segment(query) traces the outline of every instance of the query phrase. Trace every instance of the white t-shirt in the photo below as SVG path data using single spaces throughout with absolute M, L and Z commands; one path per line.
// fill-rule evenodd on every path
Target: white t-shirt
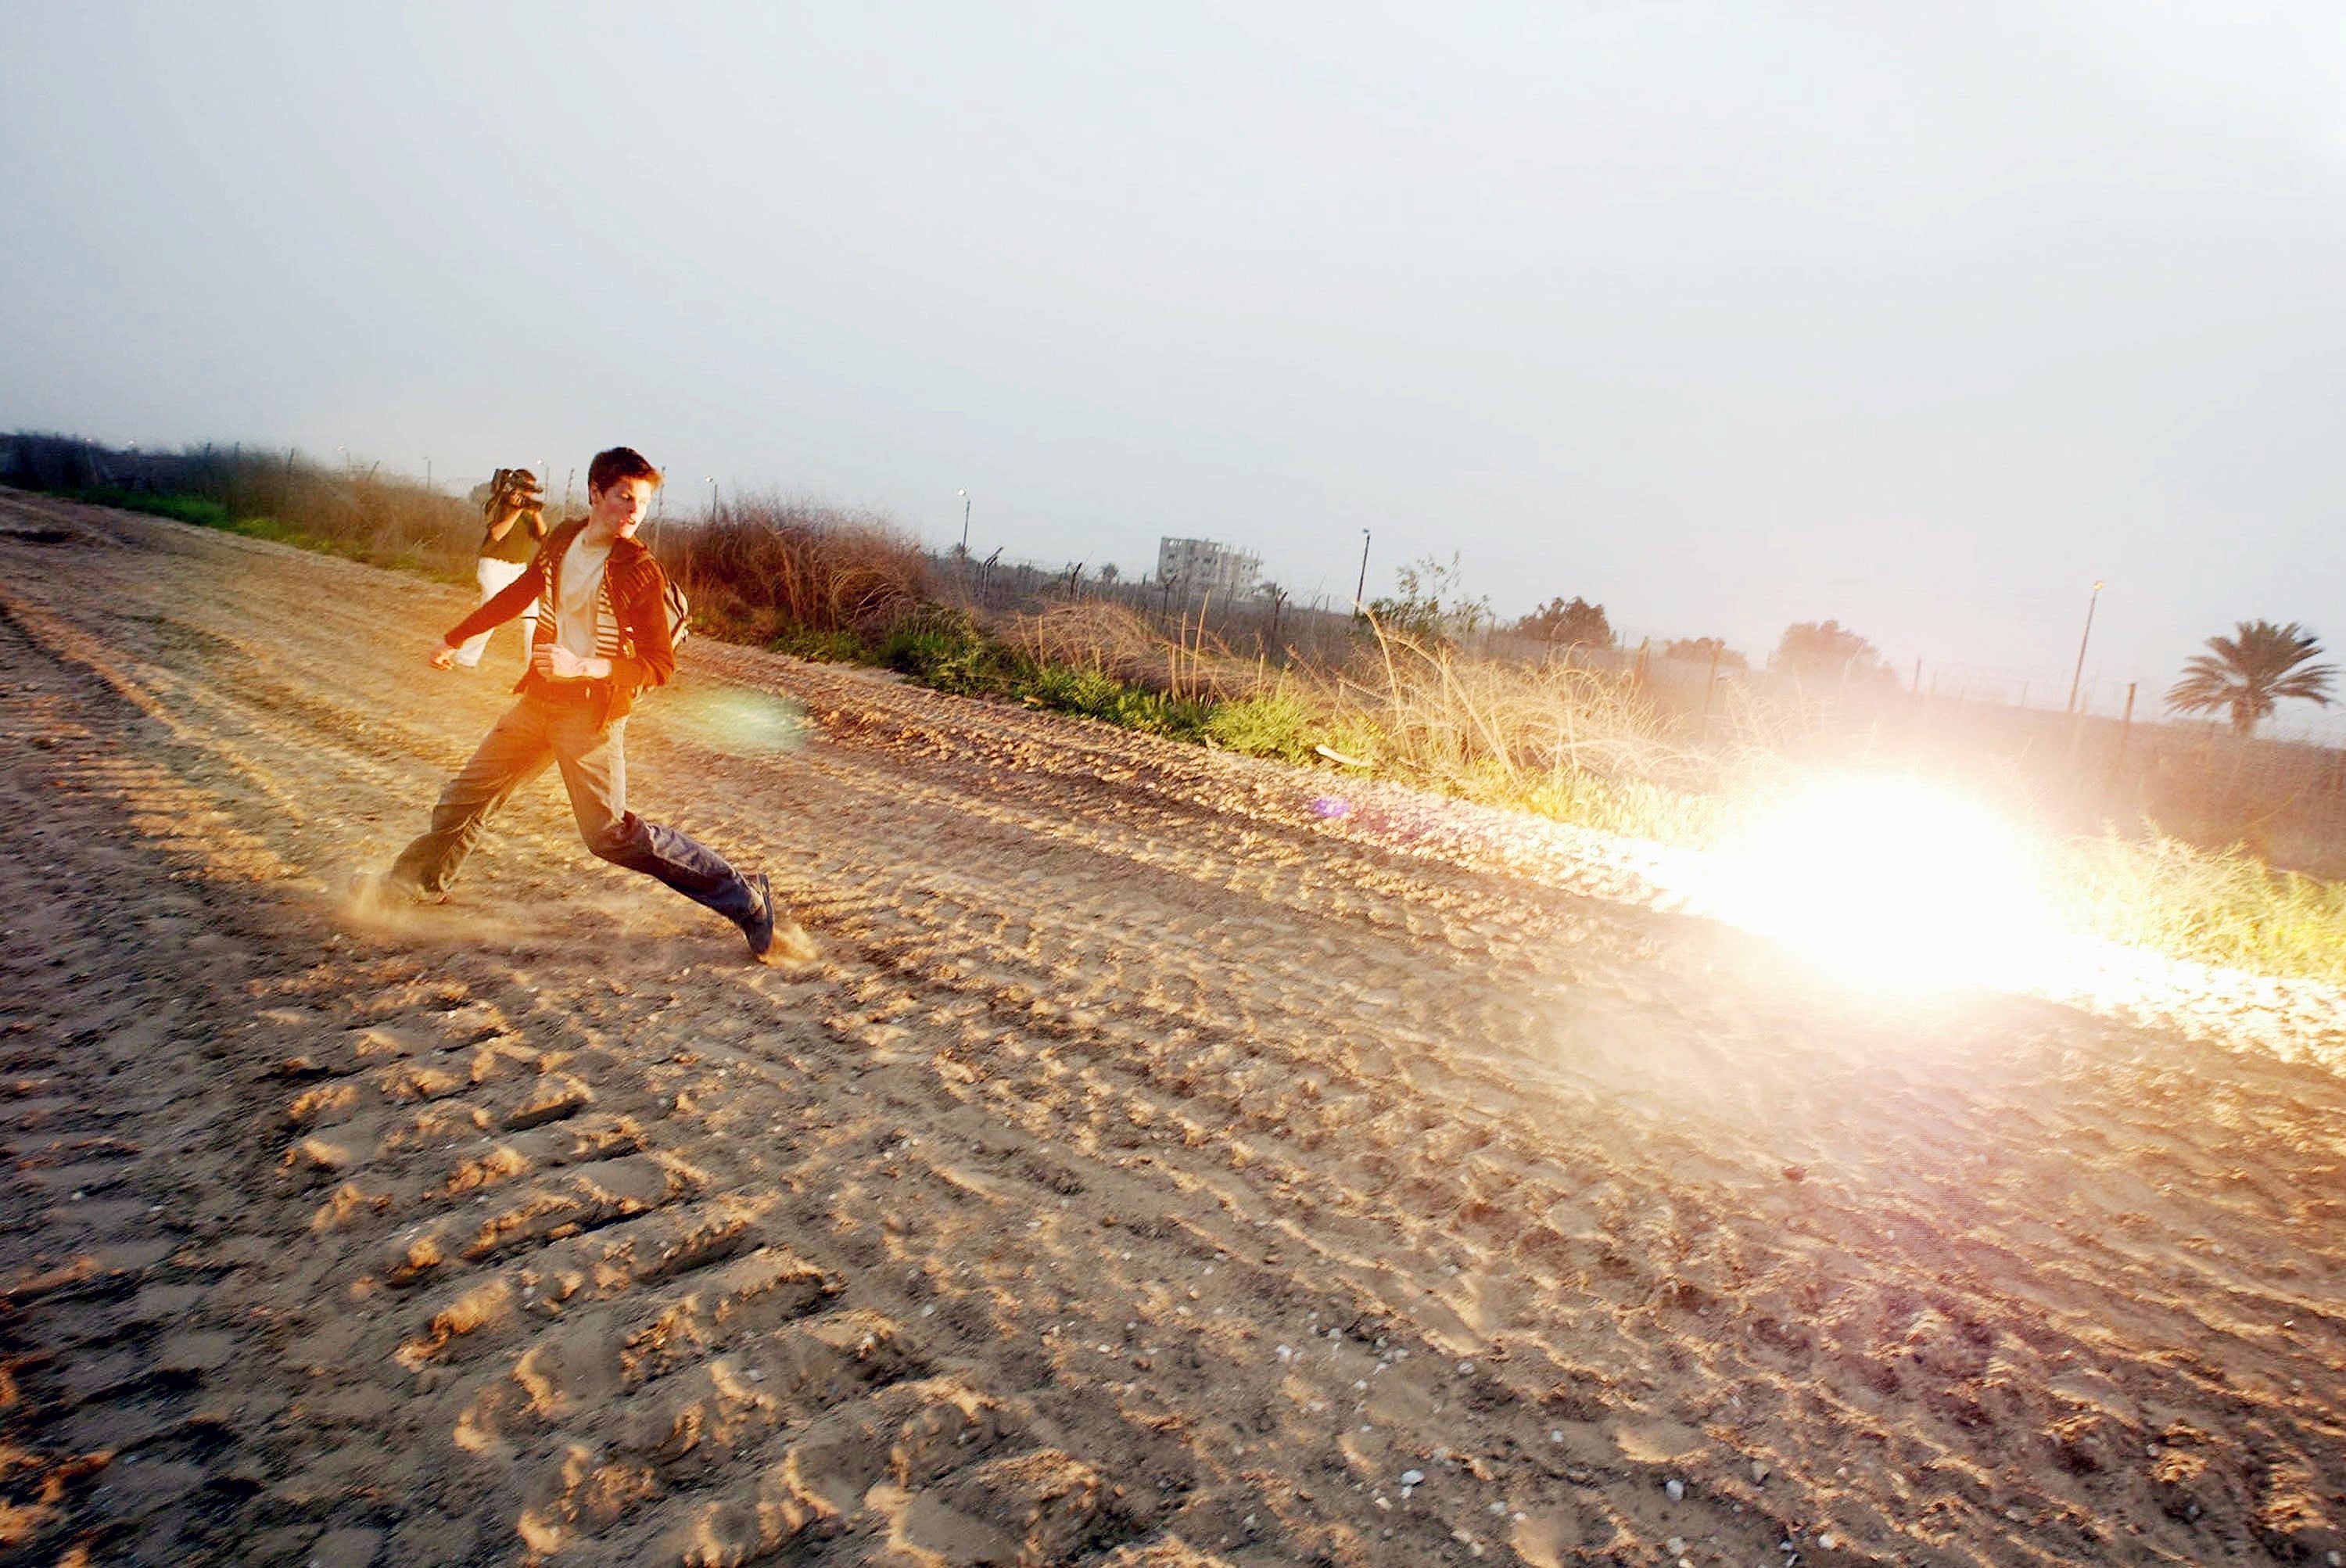
M 559 566 L 559 601 L 556 607 L 556 641 L 581 659 L 596 657 L 598 601 L 611 545 L 589 545 L 583 532 L 570 543 Z

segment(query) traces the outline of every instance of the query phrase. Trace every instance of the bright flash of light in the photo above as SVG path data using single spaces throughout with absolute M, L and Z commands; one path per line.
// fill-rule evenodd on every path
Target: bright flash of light
M 732 687 L 713 687 L 678 693 L 673 704 L 665 704 L 664 721 L 695 743 L 724 755 L 741 757 L 765 755 L 802 748 L 808 738 L 808 723 L 797 705 L 774 695 Z
M 2011 982 L 2042 958 L 2052 934 L 2035 854 L 2026 835 L 1976 802 L 1918 780 L 1846 777 L 1809 786 L 1767 814 L 1739 852 L 1729 855 L 1719 911 L 1736 923 L 1795 944 L 1833 967 L 1869 981 L 1894 984 Z

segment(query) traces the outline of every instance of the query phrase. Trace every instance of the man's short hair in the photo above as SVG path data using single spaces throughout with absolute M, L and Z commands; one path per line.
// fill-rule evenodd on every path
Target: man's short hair
M 620 446 L 600 452 L 591 461 L 588 475 L 589 491 L 600 492 L 621 481 L 641 479 L 657 487 L 663 483 L 663 475 L 633 448 Z

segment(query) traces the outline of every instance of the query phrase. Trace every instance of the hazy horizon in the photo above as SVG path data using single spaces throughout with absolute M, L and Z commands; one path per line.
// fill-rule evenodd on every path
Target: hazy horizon
M 1759 661 L 1790 622 L 1834 619 L 1871 638 L 1899 670 L 2066 684 L 2093 581 L 2103 580 L 2086 682 L 2105 711 L 2131 679 L 2161 693 L 2206 638 L 2249 618 L 2305 622 L 2346 657 L 2346 548 L 2331 515 L 2346 459 L 2327 432 L 2346 390 L 2346 11 L 2066 4 L 1827 10 L 1793 5 L 1491 5 L 1433 21 L 1402 9 L 1301 5 L 1156 14 L 923 5 L 783 15 L 751 7 L 413 9 L 362 15 L 286 7 L 19 9 L 0 75 L 12 243 L 0 263 L 0 424 L 158 447 L 230 441 L 354 455 L 457 485 L 503 463 L 547 462 L 555 487 L 597 446 L 627 441 L 668 470 L 672 512 L 698 512 L 707 488 L 786 490 L 882 512 L 933 545 L 958 538 L 966 487 L 975 552 L 1147 570 L 1167 533 L 1240 544 L 1300 598 L 1348 599 L 1368 525 L 1372 595 L 1404 560 L 1460 552 L 1468 585 L 1509 619 L 1557 595 L 1601 601 L 1627 638 L 1719 636 Z M 2288 703 L 2272 732 L 2335 731 L 2339 713 Z

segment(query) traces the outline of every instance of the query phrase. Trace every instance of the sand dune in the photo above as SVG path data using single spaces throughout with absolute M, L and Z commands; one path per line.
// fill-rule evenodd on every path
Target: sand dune
M 2346 1543 L 2346 1088 L 2332 1070 L 2342 1024 L 2321 994 L 2294 990 L 2236 1035 L 2216 1012 L 1964 993 L 1901 1000 L 1853 991 L 1756 939 L 1678 911 L 1644 850 L 1363 787 L 1341 820 L 1314 814 L 1319 778 L 706 642 L 631 725 L 633 803 L 768 870 L 826 951 L 799 970 L 749 965 L 729 927 L 585 853 L 550 782 L 516 803 L 448 907 L 370 915 L 337 894 L 342 872 L 387 860 L 505 698 L 501 679 L 432 673 L 421 653 L 464 604 L 457 591 L 231 535 L 0 493 L 0 1558 L 31 1563 L 2335 1563 Z

